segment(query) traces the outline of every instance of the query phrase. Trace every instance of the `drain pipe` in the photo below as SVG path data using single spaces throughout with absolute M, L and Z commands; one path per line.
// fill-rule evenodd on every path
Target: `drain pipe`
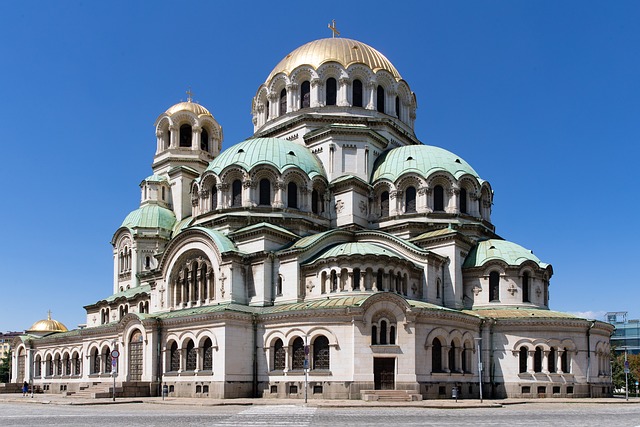
M 258 365 L 257 354 L 258 350 L 257 343 L 257 315 L 252 313 L 253 340 L 253 367 L 252 372 L 253 376 L 252 381 L 252 394 L 254 398 L 258 396 Z
M 495 376 L 494 353 L 494 327 L 497 322 L 497 319 L 492 319 L 489 324 L 489 354 L 490 364 L 489 369 L 491 392 L 491 398 L 495 400 Z
M 586 332 L 587 346 L 587 365 L 586 380 L 589 391 L 589 397 L 592 398 L 592 388 L 590 382 L 591 357 L 590 334 L 591 329 L 593 328 L 596 322 L 595 320 L 592 320 L 590 325 Z
M 162 368 L 163 363 L 162 360 L 162 321 L 157 319 L 157 344 L 156 349 L 157 347 L 157 372 L 156 377 L 157 375 L 158 389 L 158 396 L 162 396 L 162 375 L 163 377 Z

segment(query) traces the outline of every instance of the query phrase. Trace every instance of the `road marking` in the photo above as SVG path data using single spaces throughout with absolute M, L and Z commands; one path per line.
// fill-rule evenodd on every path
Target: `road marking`
M 293 425 L 298 426 L 309 426 L 316 411 L 316 407 L 306 407 L 294 405 L 270 405 L 266 406 L 258 406 L 252 407 L 236 414 L 223 421 L 219 422 L 218 425 L 247 426 L 272 426 L 276 425 L 281 426 Z

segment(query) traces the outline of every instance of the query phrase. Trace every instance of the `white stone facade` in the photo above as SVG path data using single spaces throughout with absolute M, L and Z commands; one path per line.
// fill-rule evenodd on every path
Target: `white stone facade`
M 369 46 L 349 39 L 324 39 L 297 49 L 276 67 L 253 99 L 254 137 L 221 151 L 222 129 L 207 109 L 190 101 L 171 107 L 156 120 L 157 145 L 152 174 L 141 182 L 141 207 L 128 215 L 113 237 L 114 282 L 111 296 L 87 306 L 87 328 L 66 332 L 21 336 L 15 343 L 12 381 L 32 380 L 49 393 L 89 391 L 113 381 L 111 350 L 118 349 L 116 382 L 123 395 L 158 395 L 164 385 L 172 396 L 302 398 L 307 367 L 309 398 L 360 399 L 363 391 L 378 389 L 406 390 L 423 398 L 447 398 L 456 386 L 463 397 L 477 397 L 481 381 L 485 397 L 603 396 L 612 393 L 609 360 L 610 325 L 548 310 L 549 282 L 554 270 L 521 246 L 498 238 L 491 220 L 493 189 L 465 161 L 444 149 L 421 144 L 414 132 L 417 103 L 415 95 L 386 58 Z M 485 368 L 479 377 L 478 356 Z

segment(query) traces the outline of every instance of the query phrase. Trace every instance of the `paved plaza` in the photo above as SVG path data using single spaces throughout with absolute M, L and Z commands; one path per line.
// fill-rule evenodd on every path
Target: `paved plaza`
M 557 401 L 486 401 L 482 404 L 478 401 L 435 401 L 389 406 L 383 403 L 369 403 L 357 401 L 314 401 L 306 405 L 301 402 L 267 400 L 209 401 L 194 399 L 175 399 L 164 402 L 158 399 L 148 399 L 110 402 L 106 400 L 93 401 L 37 395 L 35 399 L 0 396 L 0 425 L 4 427 L 23 426 L 168 426 L 172 427 L 209 426 L 334 426 L 338 424 L 353 426 L 388 426 L 393 424 L 407 426 L 530 426 L 543 427 L 568 426 L 601 427 L 606 424 L 621 427 L 640 427 L 640 400 L 630 399 L 629 403 L 621 399 L 593 399 Z

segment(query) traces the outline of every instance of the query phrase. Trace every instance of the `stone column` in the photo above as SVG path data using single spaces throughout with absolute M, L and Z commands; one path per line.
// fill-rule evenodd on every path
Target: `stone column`
M 443 371 L 447 373 L 450 373 L 449 360 L 449 351 L 450 347 L 445 345 L 441 347 L 441 358 Z
M 527 371 L 528 373 L 533 374 L 535 373 L 534 368 L 534 362 L 535 350 L 533 351 L 528 351 L 527 368 L 528 368 Z
M 175 125 L 171 125 L 168 129 L 169 133 L 169 139 L 170 143 L 169 144 L 169 148 L 175 148 L 177 145 L 178 134 L 177 133 L 177 128 Z
M 375 110 L 376 108 L 375 99 L 376 101 L 376 82 L 372 81 L 371 81 L 366 84 L 366 88 L 368 89 L 368 101 L 366 105 L 366 109 L 371 110 Z
M 202 129 L 199 125 L 196 125 L 192 126 L 192 144 L 191 148 L 194 150 L 199 150 L 200 148 L 200 138 Z
M 349 270 L 347 273 L 348 277 L 345 289 L 345 291 L 349 292 L 353 291 L 354 287 L 353 277 L 354 275 L 353 270 Z
M 320 98 L 321 83 L 319 78 L 315 78 L 310 81 L 310 107 L 317 107 L 321 106 Z
M 549 352 L 548 350 L 544 350 L 542 353 L 542 372 L 546 374 L 550 373 L 549 372 L 548 367 L 548 360 Z
M 349 80 L 348 78 L 343 77 L 339 78 L 338 82 L 337 105 L 344 107 L 351 106 L 348 100 L 347 87 L 348 89 Z
M 556 361 L 556 372 L 560 374 L 561 374 L 565 373 L 562 370 L 562 356 L 565 350 L 558 348 L 556 355 L 557 360 Z

